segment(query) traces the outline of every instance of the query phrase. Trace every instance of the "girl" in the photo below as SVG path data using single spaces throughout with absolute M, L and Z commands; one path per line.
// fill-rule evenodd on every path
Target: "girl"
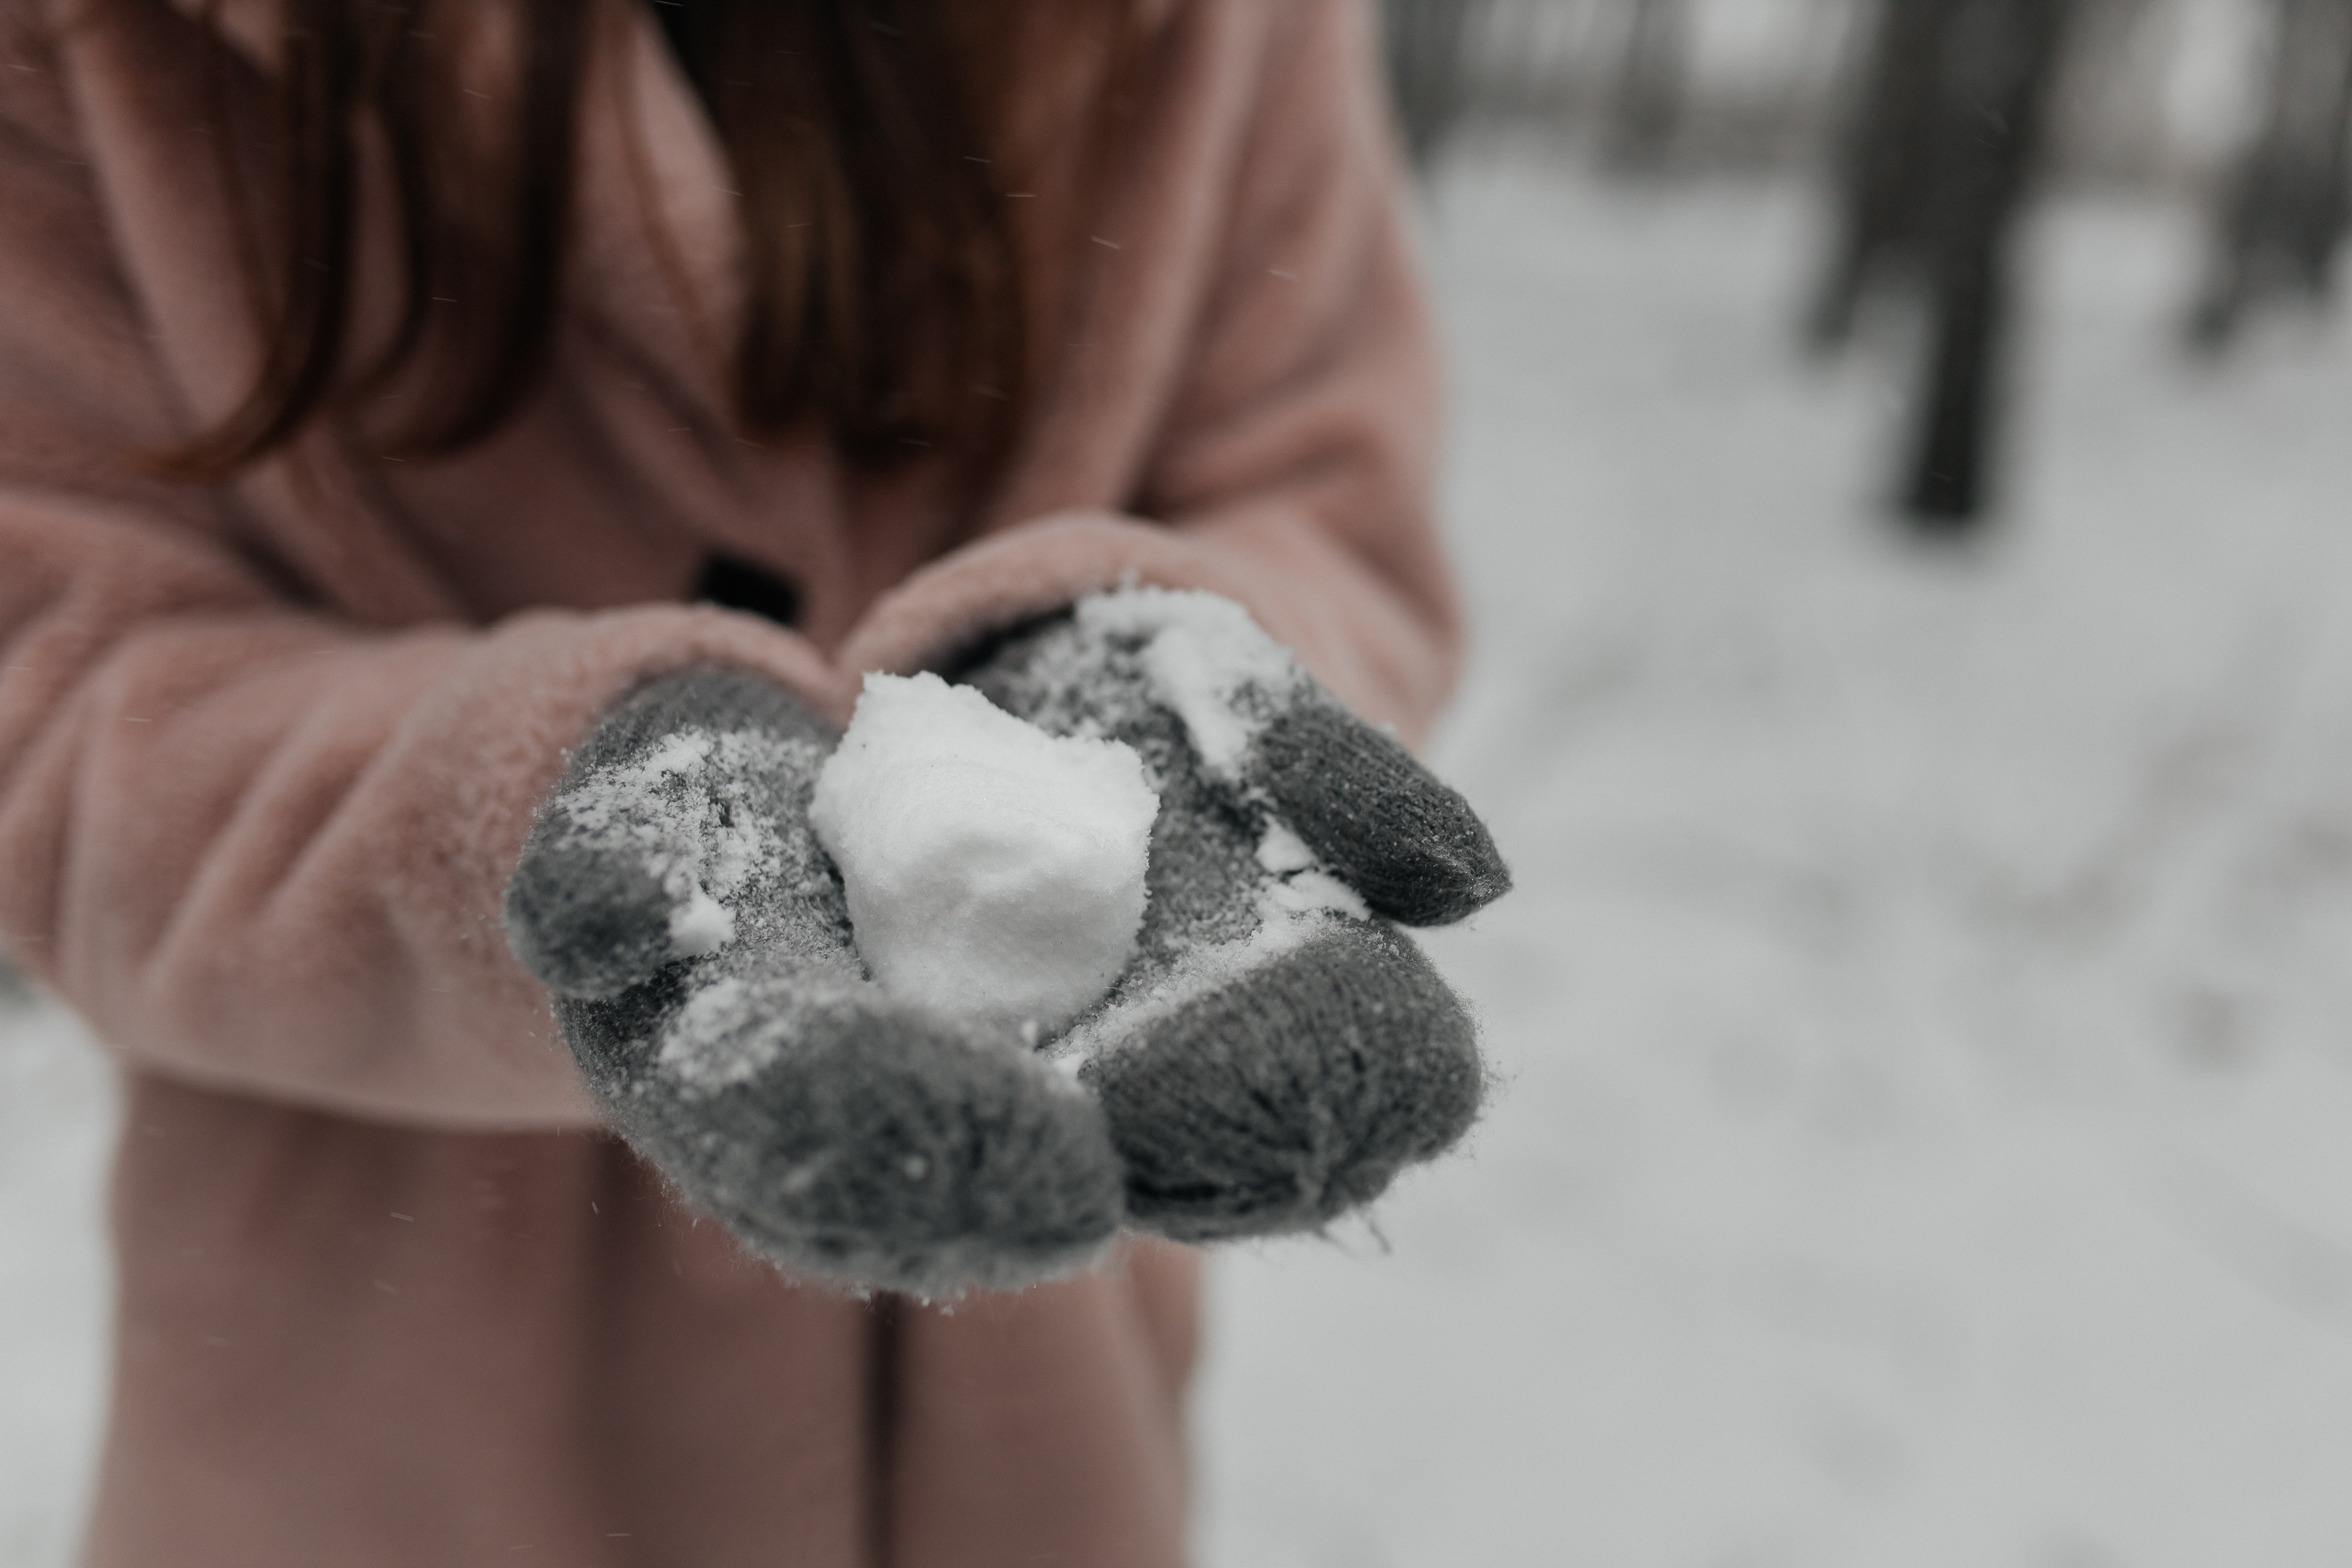
M 951 1306 L 872 1303 L 751 1260 L 606 1125 L 501 917 L 509 874 L 570 752 L 598 756 L 635 692 L 710 670 L 835 725 L 863 670 L 960 669 L 997 636 L 1122 582 L 1211 591 L 1237 601 L 1357 715 L 1419 735 L 1454 674 L 1456 612 L 1426 506 L 1434 424 L 1431 342 L 1405 243 L 1364 6 L 1333 0 L 0 0 L 0 942 L 85 1015 L 125 1064 L 125 1128 L 112 1186 L 120 1288 L 112 1415 L 86 1561 L 117 1564 L 1179 1563 L 1185 1499 L 1181 1408 L 1196 1337 L 1192 1254 L 1137 1239 L 1095 1270 Z M 1443 1128 L 1359 1178 L 1335 1167 L 1308 1224 L 1458 1132 L 1476 1089 L 1455 1071 Z

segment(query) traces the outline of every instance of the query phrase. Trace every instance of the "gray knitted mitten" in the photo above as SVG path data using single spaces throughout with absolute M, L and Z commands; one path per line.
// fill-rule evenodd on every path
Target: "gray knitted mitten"
M 963 675 L 1002 706 L 1056 734 L 1114 737 L 1136 747 L 1160 796 L 1139 956 L 1105 1001 L 1047 1049 L 1083 1059 L 1078 1077 L 1099 1096 L 1126 1168 L 1129 1224 L 1192 1242 L 1316 1228 L 1378 1196 L 1400 1170 L 1452 1146 L 1474 1121 L 1486 1083 L 1469 1015 L 1396 923 L 1433 925 L 1461 919 L 1508 890 L 1509 875 L 1478 818 L 1395 742 L 1343 709 L 1234 603 L 1207 595 L 1141 590 L 1101 595 L 1002 643 Z
M 1122 1175 L 1099 1103 L 1042 1057 L 881 997 L 855 955 L 842 887 L 805 820 L 814 779 L 838 737 L 784 690 L 747 674 L 704 668 L 650 685 L 619 705 L 576 755 L 538 817 L 506 894 L 506 925 L 516 956 L 555 993 L 558 1020 L 589 1085 L 615 1125 L 692 1200 L 756 1249 L 797 1272 L 929 1295 L 1024 1284 L 1076 1268 L 1102 1250 L 1120 1223 Z

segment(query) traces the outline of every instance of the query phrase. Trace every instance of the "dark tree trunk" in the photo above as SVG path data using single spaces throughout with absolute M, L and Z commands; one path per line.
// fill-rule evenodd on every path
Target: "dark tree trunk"
M 2192 343 L 2215 350 L 2230 340 L 2245 309 L 2271 296 L 2292 293 L 2317 300 L 2328 293 L 2333 263 L 2347 229 L 2347 137 L 2352 117 L 2352 0 L 2277 0 L 2275 51 L 2263 128 L 2223 190 L 2214 263 L 2188 324 Z
M 1916 527 L 1937 532 L 1966 530 L 1985 509 L 2009 296 L 2009 254 L 2016 216 L 2041 148 L 2068 0 L 1882 0 L 1858 116 L 1843 161 L 1841 210 L 1829 267 L 1808 320 L 1816 345 L 1832 347 L 1849 336 L 1860 298 L 1875 280 L 1899 269 L 1924 288 L 1932 325 L 1902 502 Z
M 1831 261 L 1809 319 L 1811 336 L 1819 347 L 1835 347 L 1849 337 L 1860 298 L 1873 274 L 1916 250 L 1924 182 L 1927 179 L 1938 59 L 1937 42 L 1949 0 L 1879 0 L 1855 117 L 1843 141 Z
M 1459 118 L 1467 99 L 1465 57 L 1471 24 L 1483 0 L 1382 0 L 1384 55 L 1392 100 L 1407 151 L 1417 167 L 1425 167 Z
M 1689 31 L 1688 0 L 1628 0 L 1625 44 L 1610 104 L 1603 147 L 1610 162 L 1627 167 L 1648 167 L 1663 161 L 1671 148 L 1680 122 Z
M 1906 506 L 1923 527 L 1964 527 L 1982 511 L 1999 389 L 1998 378 L 2007 321 L 2011 235 L 2040 142 L 2062 30 L 2062 0 L 1964 0 L 1947 32 L 1935 154 L 1938 199 L 1924 227 L 1936 334 L 1931 375 L 1917 430 Z

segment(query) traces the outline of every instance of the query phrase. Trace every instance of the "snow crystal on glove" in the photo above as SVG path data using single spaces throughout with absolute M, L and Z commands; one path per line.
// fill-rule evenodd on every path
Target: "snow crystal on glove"
M 1075 618 L 1082 633 L 1149 638 L 1142 650 L 1142 667 L 1160 701 L 1179 716 L 1203 766 L 1230 783 L 1238 780 L 1252 745 L 1268 716 L 1284 705 L 1306 678 L 1290 653 L 1259 628 L 1242 605 L 1206 591 L 1135 588 L 1090 597 L 1077 604 Z
M 679 731 L 641 759 L 597 772 L 566 793 L 562 800 L 570 841 L 631 845 L 671 901 L 669 931 L 675 956 L 704 956 L 724 948 L 735 936 L 734 897 L 753 876 L 776 876 L 787 864 L 807 860 L 805 835 L 762 809 L 753 779 L 812 767 L 816 754 L 809 744 L 751 732 L 717 733 L 697 728 Z

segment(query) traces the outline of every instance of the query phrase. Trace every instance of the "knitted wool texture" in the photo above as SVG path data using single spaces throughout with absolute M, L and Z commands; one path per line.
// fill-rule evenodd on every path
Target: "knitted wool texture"
M 887 999 L 863 977 L 840 884 L 809 831 L 805 812 L 816 774 L 838 737 L 795 697 L 750 674 L 705 668 L 652 685 L 619 706 L 575 757 L 538 818 L 507 894 L 507 929 L 519 957 L 555 990 L 557 1018 L 588 1083 L 614 1124 L 683 1191 L 756 1249 L 797 1273 L 931 1296 L 1031 1283 L 1082 1266 L 1108 1244 L 1121 1219 L 1121 1171 L 1098 1104 L 1038 1056 Z
M 1079 1078 L 1099 1096 L 1126 1170 L 1129 1223 L 1180 1240 L 1202 1241 L 1314 1229 L 1379 1196 L 1399 1171 L 1450 1148 L 1475 1120 L 1486 1083 L 1468 1013 L 1393 920 L 1425 925 L 1461 918 L 1507 890 L 1510 878 L 1488 834 L 1466 803 L 1388 737 L 1349 714 L 1242 617 L 1219 633 L 1260 641 L 1243 665 L 1279 673 L 1225 692 L 1216 727 L 1245 737 L 1240 756 L 1215 768 L 1153 669 L 1152 641 L 1199 596 L 1143 593 L 1100 598 L 1013 639 L 966 676 L 1002 706 L 1055 733 L 1110 737 L 1135 747 L 1162 802 L 1151 845 L 1139 955 L 1108 998 L 1061 1043 L 1087 1055 Z M 1313 857 L 1282 852 L 1290 835 Z
M 1245 743 L 1214 768 L 1150 667 L 1155 614 L 1191 596 L 1108 595 L 1004 639 L 962 674 L 995 703 L 1052 733 L 1114 737 L 1135 747 L 1160 798 L 1137 956 L 1105 999 L 1036 1051 L 887 998 L 864 975 L 839 881 L 806 822 L 815 776 L 838 736 L 797 699 L 759 677 L 704 668 L 646 687 L 610 713 L 543 806 L 507 894 L 507 926 L 516 955 L 556 993 L 558 1019 L 590 1086 L 614 1122 L 687 1196 L 764 1254 L 799 1273 L 933 1296 L 1025 1284 L 1085 1264 L 1125 1224 L 1191 1242 L 1315 1229 L 1378 1197 L 1399 1171 L 1451 1147 L 1474 1121 L 1486 1085 L 1471 1018 L 1394 921 L 1430 925 L 1463 916 L 1507 890 L 1509 875 L 1475 815 L 1391 739 L 1347 714 L 1270 643 L 1246 653 L 1282 676 L 1220 692 L 1219 727 Z M 1075 1082 L 1052 1058 L 1077 1058 Z

